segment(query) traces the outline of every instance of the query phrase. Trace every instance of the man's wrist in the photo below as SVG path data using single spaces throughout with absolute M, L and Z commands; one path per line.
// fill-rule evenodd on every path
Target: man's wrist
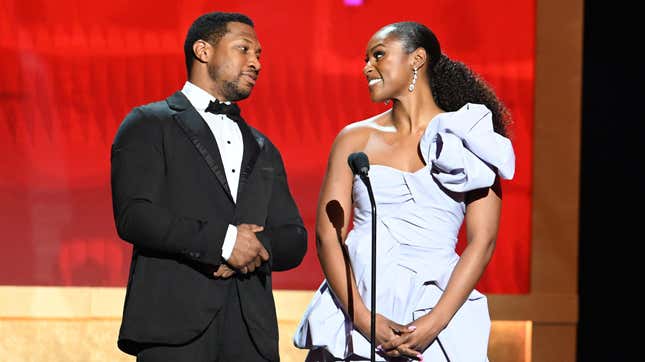
M 226 261 L 228 261 L 232 254 L 235 244 L 237 237 L 237 227 L 233 225 L 229 225 L 222 246 L 222 258 Z

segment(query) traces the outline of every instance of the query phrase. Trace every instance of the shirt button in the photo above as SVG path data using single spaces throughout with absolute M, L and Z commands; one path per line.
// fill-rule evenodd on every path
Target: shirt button
M 235 169 L 232 169 L 232 172 L 235 173 Z
M 231 141 L 227 141 L 227 144 L 231 144 Z

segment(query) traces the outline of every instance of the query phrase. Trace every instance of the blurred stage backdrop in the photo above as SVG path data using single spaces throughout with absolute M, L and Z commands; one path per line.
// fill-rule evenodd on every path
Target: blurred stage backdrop
M 341 127 L 387 109 L 385 105 L 371 103 L 362 70 L 366 42 L 379 27 L 394 21 L 415 20 L 432 27 L 447 54 L 479 71 L 510 108 L 514 121 L 512 132 L 517 159 L 516 178 L 504 184 L 503 214 L 496 252 L 479 288 L 487 293 L 520 294 L 529 293 L 535 33 L 535 1 L 472 0 L 450 1 L 333 0 L 213 1 L 160 0 L 93 2 L 74 0 L 3 0 L 0 4 L 0 249 L 0 285 L 125 287 L 132 247 L 117 237 L 113 222 L 109 179 L 111 142 L 119 124 L 132 107 L 164 98 L 182 87 L 185 80 L 183 42 L 187 28 L 198 15 L 213 10 L 242 12 L 253 18 L 263 48 L 261 76 L 251 97 L 240 103 L 246 120 L 269 136 L 283 153 L 290 185 L 309 230 L 309 249 L 303 264 L 297 269 L 275 275 L 274 289 L 314 290 L 323 278 L 315 253 L 314 225 L 317 197 L 331 143 Z

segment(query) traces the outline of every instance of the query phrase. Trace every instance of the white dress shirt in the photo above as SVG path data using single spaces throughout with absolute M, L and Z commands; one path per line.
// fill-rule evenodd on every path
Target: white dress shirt
M 188 99 L 193 106 L 207 123 L 216 141 L 221 157 L 230 191 L 235 202 L 239 183 L 239 178 L 244 148 L 242 135 L 238 125 L 232 120 L 225 115 L 219 114 L 215 114 L 205 111 L 208 106 L 210 101 L 214 101 L 217 99 L 204 90 L 187 81 L 181 91 Z M 237 236 L 237 227 L 234 225 L 229 225 L 222 248 L 222 256 L 226 261 L 230 258 Z

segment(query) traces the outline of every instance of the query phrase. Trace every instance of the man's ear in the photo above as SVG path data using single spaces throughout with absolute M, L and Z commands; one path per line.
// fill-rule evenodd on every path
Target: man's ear
M 202 63 L 207 63 L 212 53 L 212 48 L 209 43 L 201 39 L 194 42 L 192 47 L 195 58 Z

